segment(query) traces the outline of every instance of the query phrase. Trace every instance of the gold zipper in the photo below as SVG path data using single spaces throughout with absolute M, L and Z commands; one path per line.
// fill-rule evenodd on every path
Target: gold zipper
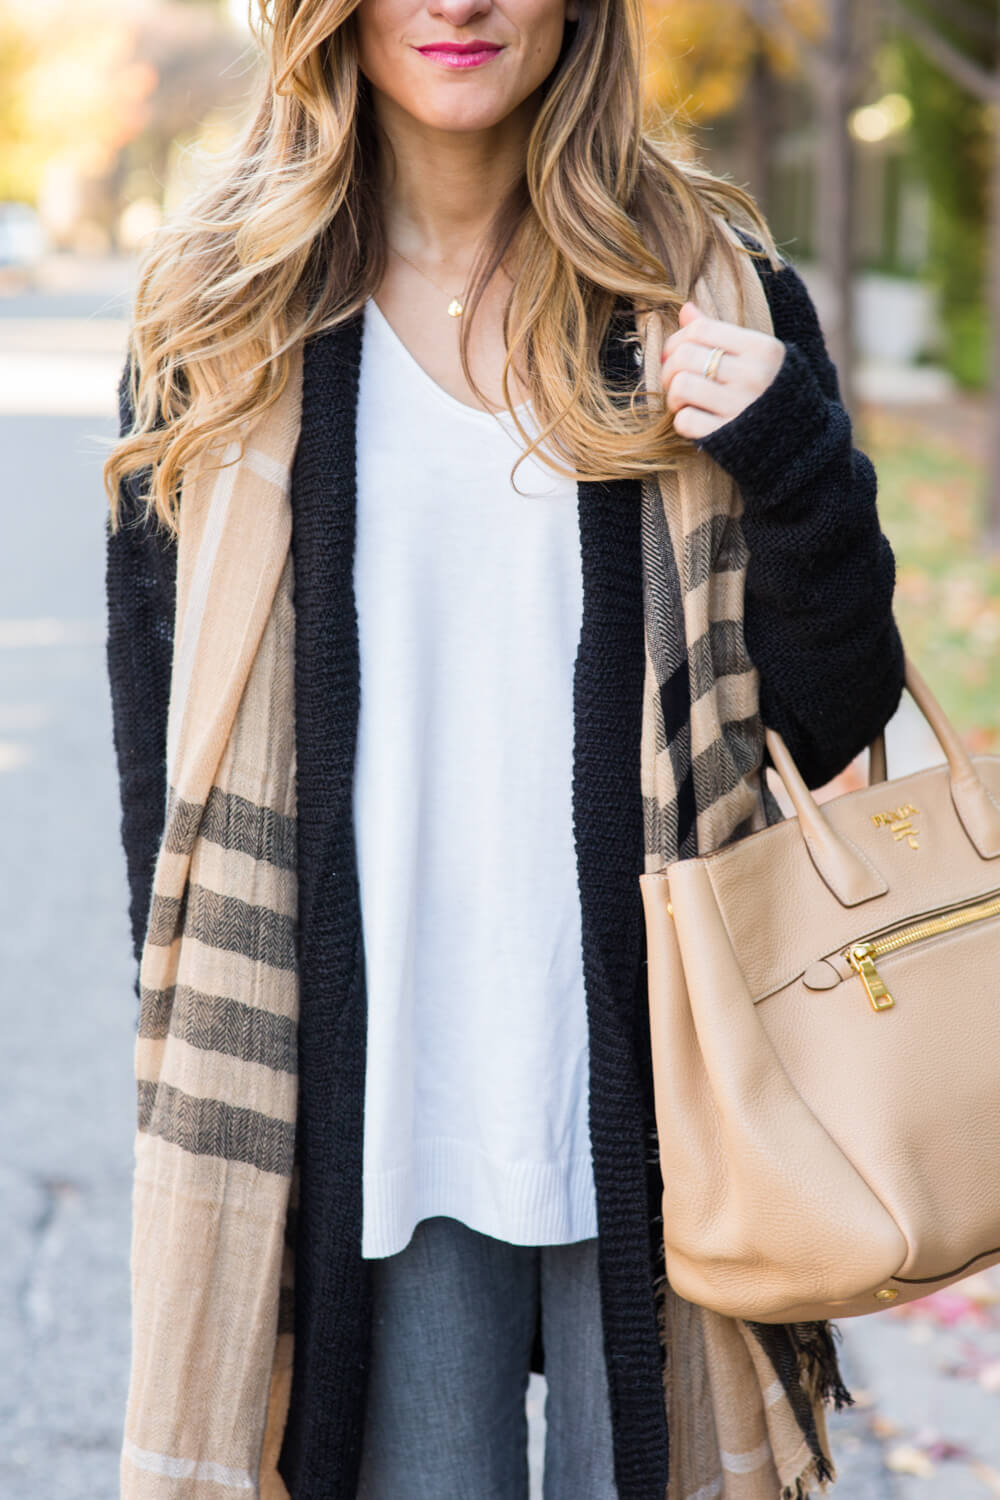
M 881 937 L 854 944 L 846 952 L 844 956 L 859 976 L 874 1010 L 881 1011 L 891 1008 L 895 1002 L 878 972 L 875 959 L 915 942 L 947 932 L 977 921 L 1000 915 L 1000 892 L 987 898 L 938 916 L 929 918 Z

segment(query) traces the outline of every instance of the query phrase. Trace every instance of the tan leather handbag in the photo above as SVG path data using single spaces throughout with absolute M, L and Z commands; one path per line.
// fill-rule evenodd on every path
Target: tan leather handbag
M 765 743 L 797 814 L 710 854 L 673 862 L 662 872 L 639 875 L 647 933 L 649 1003 L 667 1278 L 681 1297 L 728 1315 L 770 1323 L 854 1316 L 920 1297 L 1000 1260 L 1000 755 L 971 756 L 909 658 L 905 685 L 937 735 L 948 763 L 887 782 L 884 734 L 869 749 L 869 785 L 817 805 L 779 734 L 768 728 Z

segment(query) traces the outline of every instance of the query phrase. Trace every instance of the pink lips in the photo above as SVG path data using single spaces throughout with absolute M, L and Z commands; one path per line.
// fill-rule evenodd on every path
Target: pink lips
M 416 49 L 425 57 L 452 68 L 467 68 L 480 66 L 495 56 L 503 49 L 499 45 L 477 40 L 466 43 L 444 43 L 430 44 Z

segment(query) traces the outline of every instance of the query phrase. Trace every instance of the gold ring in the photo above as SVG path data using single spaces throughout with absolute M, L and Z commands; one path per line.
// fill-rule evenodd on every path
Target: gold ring
M 711 351 L 703 371 L 703 376 L 708 379 L 717 379 L 717 371 L 723 355 L 725 351 L 720 347 L 716 346 Z

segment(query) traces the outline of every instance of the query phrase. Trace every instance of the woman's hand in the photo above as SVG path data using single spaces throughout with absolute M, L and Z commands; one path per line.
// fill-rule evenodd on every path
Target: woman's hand
M 694 302 L 688 300 L 679 310 L 680 327 L 664 343 L 660 376 L 668 409 L 674 412 L 674 428 L 679 434 L 695 441 L 706 437 L 749 406 L 773 381 L 785 358 L 785 344 L 767 333 L 705 316 Z M 716 345 L 724 351 L 713 379 L 702 374 L 712 350 Z

